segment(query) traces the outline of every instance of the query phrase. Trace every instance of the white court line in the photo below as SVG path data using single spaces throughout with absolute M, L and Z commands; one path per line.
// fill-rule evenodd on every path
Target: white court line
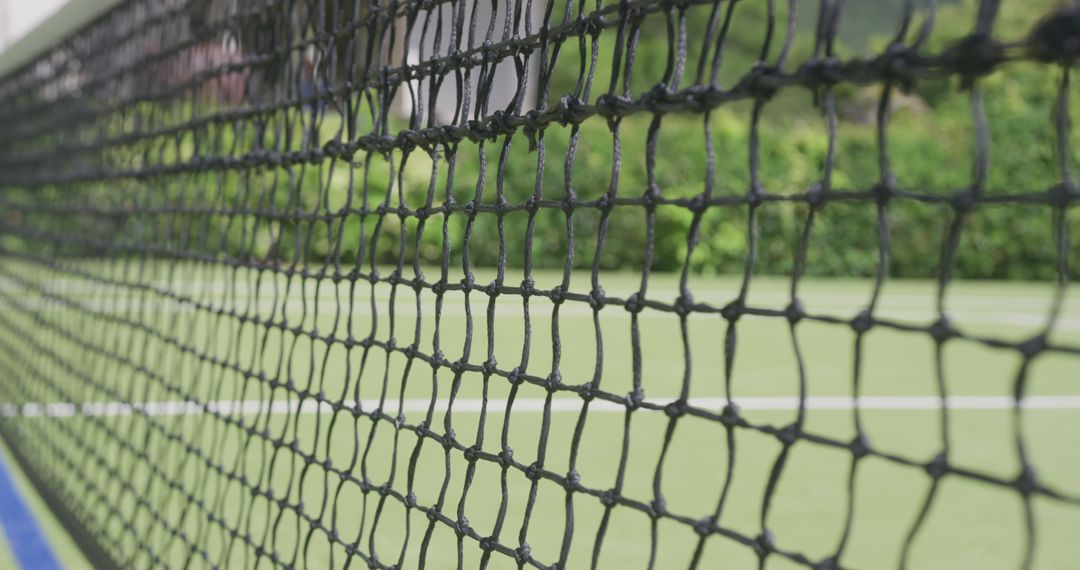
M 204 404 L 181 401 L 155 401 L 139 403 L 112 402 L 0 404 L 0 417 L 62 417 L 83 416 L 106 417 L 130 416 L 137 413 L 153 416 L 188 416 L 209 413 L 225 415 L 333 413 L 333 406 L 307 399 L 302 405 L 295 401 L 217 400 Z M 861 410 L 939 410 L 943 403 L 949 410 L 1008 410 L 1014 408 L 1014 399 L 1007 396 L 953 396 L 945 399 L 929 396 L 865 396 L 857 399 L 844 396 L 810 396 L 805 399 L 805 408 L 812 410 L 853 410 L 856 406 Z M 1080 410 L 1080 395 L 1058 395 L 1054 396 L 1031 396 L 1020 401 L 1020 408 L 1032 410 Z M 796 410 L 799 404 L 798 397 L 739 397 L 733 401 L 741 410 Z M 405 412 L 427 412 L 431 400 L 419 399 L 387 400 L 382 409 L 389 415 Z M 554 398 L 551 403 L 551 412 L 580 412 L 583 400 L 577 398 Z M 540 398 L 519 398 L 514 401 L 512 411 L 541 412 L 545 409 L 545 400 Z M 692 398 L 689 403 L 696 408 L 718 411 L 728 404 L 727 398 Z M 479 399 L 457 399 L 453 407 L 455 412 L 480 412 L 484 402 Z M 627 407 L 613 402 L 594 400 L 590 407 L 593 412 L 624 412 Z M 507 401 L 491 399 L 487 403 L 487 411 L 491 413 L 506 412 Z M 378 400 L 361 400 L 360 408 L 369 413 L 378 407 Z M 448 400 L 438 400 L 435 406 L 437 412 L 446 412 Z M 356 408 L 356 401 L 342 402 L 346 408 Z M 655 401 L 663 406 L 668 401 Z

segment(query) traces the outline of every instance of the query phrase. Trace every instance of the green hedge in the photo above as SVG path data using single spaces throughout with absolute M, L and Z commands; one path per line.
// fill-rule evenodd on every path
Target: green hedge
M 366 262 L 394 265 L 399 257 L 433 263 L 442 257 L 444 215 L 430 216 L 419 239 L 417 218 L 398 219 L 395 211 L 401 201 L 414 210 L 425 203 L 432 175 L 432 157 L 418 149 L 409 154 L 357 156 L 356 163 L 327 162 L 284 169 L 198 173 L 159 180 L 151 191 L 103 192 L 92 184 L 83 199 L 122 208 L 134 201 L 211 206 L 222 212 L 200 221 L 191 216 L 160 214 L 151 223 L 201 234 L 187 245 L 238 257 L 321 260 L 352 264 L 364 253 Z M 1061 69 L 1036 64 L 1011 64 L 978 82 L 988 119 L 992 153 L 987 193 L 1042 193 L 1059 181 L 1052 116 Z M 975 141 L 970 93 L 953 80 L 919 82 L 894 112 L 887 133 L 888 158 L 899 188 L 925 194 L 950 195 L 971 185 Z M 691 199 L 704 193 L 708 166 L 706 124 L 712 137 L 714 196 L 745 197 L 750 184 L 748 160 L 751 105 L 740 101 L 703 114 L 666 115 L 660 119 L 655 177 L 657 191 L 665 198 Z M 1052 212 L 1047 206 L 983 205 L 965 218 L 955 274 L 975 278 L 1044 279 L 1056 274 Z M 828 143 L 823 112 L 810 92 L 789 89 L 766 105 L 760 127 L 761 184 L 770 195 L 801 195 L 821 180 Z M 654 269 L 679 271 L 686 262 L 697 273 L 742 272 L 748 250 L 749 206 L 744 203 L 709 208 L 701 219 L 699 244 L 688 261 L 688 239 L 695 214 L 685 207 L 664 204 L 655 210 Z M 500 162 L 504 162 L 501 192 L 509 204 L 524 204 L 538 188 L 538 152 L 521 133 L 505 139 L 439 150 L 433 203 L 442 204 L 448 191 L 448 152 L 455 153 L 451 193 L 459 203 L 472 201 L 482 186 L 484 204 L 497 203 Z M 807 255 L 807 273 L 826 276 L 866 276 L 876 272 L 880 250 L 877 206 L 872 201 L 829 201 L 815 218 Z M 596 116 L 580 124 L 572 172 L 566 173 L 566 155 L 574 129 L 556 126 L 541 134 L 545 161 L 539 182 L 543 199 L 564 200 L 569 186 L 580 201 L 598 199 L 611 186 L 614 136 L 606 120 Z M 896 198 L 887 206 L 889 270 L 896 277 L 935 276 L 942 243 L 954 215 L 949 206 Z M 834 93 L 841 118 L 832 181 L 833 190 L 867 191 L 881 180 L 876 126 L 866 119 L 882 88 L 843 86 Z M 790 274 L 810 208 L 805 202 L 767 202 L 755 210 L 759 251 L 754 269 L 761 273 Z M 520 210 L 504 217 L 502 239 L 495 214 L 478 215 L 472 225 L 469 254 L 473 264 L 498 264 L 501 240 L 510 266 L 525 263 L 528 214 Z M 611 269 L 641 269 L 648 243 L 645 208 L 621 205 L 612 211 L 600 266 Z M 620 125 L 621 166 L 617 191 L 620 197 L 641 197 L 649 186 L 645 147 L 653 117 L 643 114 L 626 117 Z M 720 82 L 730 84 L 756 60 L 765 20 L 764 3 L 739 3 L 734 31 L 726 46 Z M 561 268 L 569 255 L 568 216 L 558 209 L 541 209 L 533 221 L 531 257 L 534 267 Z M 631 90 L 639 95 L 666 77 L 668 39 L 663 14 L 648 19 L 639 45 Z M 168 164 L 190 159 L 195 152 L 194 135 L 178 141 L 115 150 L 108 159 L 133 169 L 151 160 Z M 593 265 L 601 219 L 597 208 L 579 208 L 570 218 L 575 266 Z M 970 0 L 944 5 L 928 49 L 939 50 L 970 30 L 976 4 Z M 1035 5 L 1005 2 L 997 25 L 1002 38 L 1021 37 L 1052 0 Z M 200 136 L 215 142 L 210 154 L 254 147 L 254 133 L 224 124 Z M 581 56 L 568 43 L 554 71 L 552 98 L 575 90 Z M 592 100 L 610 84 L 615 29 L 602 33 Z M 87 227 L 123 226 L 122 239 L 145 240 L 147 219 L 125 221 L 115 215 L 105 224 L 81 224 Z M 804 61 L 812 51 L 812 18 L 802 17 L 791 61 Z M 470 221 L 464 212 L 450 215 L 446 226 L 452 248 L 461 248 Z M 877 51 L 890 33 L 871 17 L 868 30 L 856 41 Z M 689 37 L 704 37 L 709 7 L 698 7 L 686 18 Z M 292 214 L 301 219 L 260 219 L 252 214 L 234 214 L 239 208 Z M 328 140 L 340 126 L 339 117 L 325 115 L 320 137 Z M 358 210 L 366 199 L 369 215 L 332 216 L 346 206 Z M 1075 234 L 1080 234 L 1080 214 L 1073 207 L 1066 217 Z M 699 48 L 690 45 L 688 70 L 695 69 Z M 1072 266 L 1080 265 L 1080 247 L 1069 251 Z M 388 211 L 381 217 L 374 212 L 389 194 Z M 331 214 L 324 219 L 303 219 L 310 214 Z M 855 51 L 841 45 L 840 55 L 851 56 Z M 861 22 L 844 20 L 841 25 L 858 27 Z M 1073 108 L 1080 99 L 1072 89 Z M 456 261 L 464 253 L 451 249 Z

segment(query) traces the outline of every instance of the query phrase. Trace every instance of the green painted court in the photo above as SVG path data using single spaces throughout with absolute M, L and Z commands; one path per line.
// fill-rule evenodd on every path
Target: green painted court
M 342 566 L 345 551 L 310 529 L 312 520 L 353 539 L 382 560 L 414 560 L 426 541 L 430 568 L 476 565 L 484 551 L 474 536 L 457 537 L 451 525 L 464 518 L 478 537 L 490 536 L 502 513 L 500 543 L 524 538 L 535 560 L 557 562 L 564 544 L 567 496 L 563 483 L 573 464 L 581 485 L 571 496 L 575 533 L 567 546 L 568 567 L 588 566 L 595 554 L 603 568 L 646 568 L 653 531 L 657 535 L 656 568 L 687 566 L 699 542 L 693 523 L 714 515 L 729 472 L 728 491 L 713 534 L 701 545 L 700 568 L 754 566 L 759 536 L 767 484 L 783 450 L 781 429 L 796 424 L 802 395 L 804 422 L 778 474 L 765 521 L 776 549 L 820 561 L 836 553 L 846 524 L 851 526 L 840 561 L 847 567 L 895 566 L 934 481 L 925 468 L 948 446 L 948 466 L 908 554 L 911 568 L 1014 567 L 1024 554 L 1025 504 L 1012 486 L 1020 474 L 1019 444 L 1037 472 L 1039 485 L 1070 499 L 1065 503 L 1033 493 L 1029 503 L 1038 538 L 1033 551 L 1035 568 L 1068 568 L 1080 553 L 1071 531 L 1080 525 L 1077 448 L 1080 444 L 1080 379 L 1078 295 L 1067 295 L 1045 350 L 1028 363 L 1020 411 L 1011 404 L 1024 354 L 991 345 L 1031 338 L 1044 329 L 1056 293 L 1051 287 L 1020 283 L 952 283 L 945 310 L 963 336 L 943 342 L 939 360 L 927 327 L 935 321 L 935 283 L 887 280 L 861 348 L 858 401 L 853 398 L 857 337 L 851 323 L 872 294 L 872 282 L 804 279 L 798 291 L 808 317 L 794 325 L 772 314 L 790 304 L 790 282 L 764 277 L 753 279 L 745 302 L 752 312 L 736 320 L 729 395 L 724 372 L 728 322 L 720 313 L 687 317 L 685 342 L 677 314 L 657 307 L 638 312 L 636 344 L 631 314 L 617 305 L 594 311 L 582 302 L 556 305 L 544 297 L 530 297 L 527 326 L 520 299 L 469 293 L 470 323 L 463 291 L 445 293 L 436 348 L 449 360 L 481 366 L 492 352 L 497 370 L 520 368 L 526 378 L 548 378 L 556 362 L 561 382 L 553 389 L 533 383 L 464 370 L 455 385 L 453 370 L 410 358 L 399 349 L 417 340 L 419 353 L 436 354 L 434 317 L 416 309 L 417 293 L 404 285 L 305 285 L 301 278 L 259 281 L 255 272 L 180 271 L 190 279 L 167 281 L 166 266 L 143 267 L 147 294 L 119 293 L 107 284 L 111 271 L 135 271 L 140 265 L 71 263 L 67 273 L 98 277 L 46 282 L 29 265 L 5 277 L 0 306 L 6 346 L 24 347 L 30 366 L 49 365 L 30 350 L 59 351 L 101 383 L 88 386 L 75 375 L 43 368 L 54 384 L 23 387 L 38 400 L 18 410 L 20 425 L 72 433 L 121 470 L 130 468 L 146 499 L 165 508 L 159 520 L 127 495 L 119 507 L 135 521 L 144 542 L 180 566 L 188 549 L 161 521 L 181 521 L 175 531 L 208 538 L 204 551 L 239 568 L 254 564 L 254 551 L 238 540 L 229 545 L 178 488 L 199 489 L 206 507 L 259 542 L 271 539 L 278 557 L 315 567 Z M 207 307 L 236 307 L 254 320 L 286 320 L 305 331 L 378 340 L 365 360 L 360 343 L 350 350 L 302 335 L 219 317 Z M 739 296 L 739 280 L 698 277 L 690 285 L 695 303 L 720 309 Z M 575 387 L 591 383 L 598 368 L 596 322 L 602 334 L 599 391 L 623 398 L 640 382 L 642 406 L 629 412 L 625 404 L 600 397 L 585 415 Z M 104 498 L 122 494 L 110 472 L 89 463 L 75 487 Z M 676 303 L 678 276 L 652 275 L 646 297 L 660 307 Z M 607 297 L 626 298 L 640 286 L 634 275 L 601 274 Z M 251 374 L 195 358 L 195 350 L 293 384 L 272 389 Z M 601 493 L 621 488 L 599 548 L 593 538 L 605 514 Z M 425 513 L 404 506 L 410 491 L 418 506 L 438 505 L 446 519 L 431 526 Z M 730 430 L 718 419 L 729 396 L 739 405 L 740 424 Z M 527 527 L 522 524 L 533 486 L 527 468 L 544 456 Z M 669 415 L 664 407 L 679 398 L 686 378 L 690 413 Z M 871 453 L 852 462 L 857 417 Z M 275 503 L 303 496 L 309 521 Z M 535 288 L 544 291 L 559 284 L 562 274 L 538 273 Z M 138 325 L 164 332 L 145 343 L 130 343 Z M 266 494 L 254 497 L 216 467 L 259 486 Z M 512 557 L 493 551 L 491 568 L 517 567 Z M 647 512 L 658 492 L 666 501 L 655 525 Z M 767 557 L 767 568 L 798 567 L 776 552 Z M 469 470 L 466 447 L 490 454 Z M 496 457 L 507 446 L 514 462 L 504 473 Z M 434 292 L 422 288 L 421 307 L 435 306 Z M 948 404 L 943 410 L 937 381 L 939 365 Z M 53 328 L 82 330 L 77 343 Z M 99 355 L 103 347 L 130 360 L 126 363 Z M 138 430 L 148 435 L 133 439 L 106 437 Z M 138 409 L 112 404 L 113 399 L 145 403 Z M 561 352 L 553 353 L 552 328 L 557 327 Z M 430 436 L 418 437 L 416 427 L 427 421 Z M 180 453 L 188 442 L 205 456 Z M 571 282 L 569 291 L 589 290 L 590 284 Z M 693 369 L 684 369 L 684 349 L 691 353 Z M 122 543 L 139 559 L 139 543 Z M 211 406 L 184 405 L 185 395 Z M 65 401 L 86 405 L 77 416 Z M 442 446 L 453 432 L 452 453 Z

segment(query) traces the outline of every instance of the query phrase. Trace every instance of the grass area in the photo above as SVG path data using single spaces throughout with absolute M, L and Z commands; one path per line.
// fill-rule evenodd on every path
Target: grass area
M 239 568 L 271 565 L 222 530 L 221 523 L 306 568 L 343 567 L 347 553 L 320 526 L 391 565 L 403 552 L 407 567 L 415 567 L 430 520 L 393 497 L 362 492 L 361 480 L 415 495 L 418 506 L 437 505 L 450 520 L 463 516 L 481 537 L 490 534 L 505 507 L 500 543 L 515 548 L 523 536 L 535 560 L 547 565 L 559 559 L 566 530 L 567 492 L 555 481 L 574 469 L 582 487 L 596 493 L 613 488 L 622 469 L 620 497 L 642 508 L 622 504 L 612 509 L 604 541 L 594 548 L 604 506 L 587 491 L 574 492 L 567 568 L 589 567 L 595 550 L 601 568 L 646 568 L 653 549 L 647 505 L 661 494 L 668 514 L 656 524 L 655 568 L 686 568 L 699 539 L 689 522 L 715 512 L 730 467 L 729 493 L 715 525 L 725 533 L 754 540 L 768 528 L 777 548 L 819 561 L 837 552 L 851 504 L 851 531 L 840 560 L 844 568 L 894 567 L 933 481 L 922 467 L 946 449 L 954 472 L 943 477 L 910 551 L 910 568 L 1015 568 L 1026 550 L 1026 524 L 1023 497 L 1011 484 L 1021 471 L 1018 440 L 1040 483 L 1070 500 L 1033 495 L 1034 568 L 1068 568 L 1080 554 L 1071 530 L 1080 527 L 1080 414 L 1076 409 L 954 409 L 807 409 L 800 437 L 791 445 L 767 510 L 766 486 L 785 448 L 769 431 L 798 422 L 797 409 L 742 409 L 741 417 L 761 430 L 735 428 L 731 447 L 722 423 L 693 413 L 673 421 L 663 413 L 593 410 L 583 419 L 574 407 L 543 413 L 544 387 L 524 382 L 508 415 L 495 406 L 483 416 L 466 404 L 482 397 L 504 402 L 512 392 L 508 380 L 467 370 L 457 384 L 458 409 L 436 406 L 426 420 L 434 433 L 494 454 L 511 447 L 519 469 L 480 459 L 466 492 L 467 462 L 460 448 L 445 452 L 440 441 L 342 410 L 78 417 L 24 417 L 4 420 L 76 499 L 100 517 L 113 504 L 133 525 L 109 517 L 102 525 L 141 566 L 150 562 L 138 549 L 144 545 L 179 566 L 188 554 L 182 540 L 166 532 L 173 524 L 217 562 Z M 557 368 L 564 388 L 587 384 L 599 370 L 600 390 L 621 397 L 640 385 L 645 401 L 663 405 L 679 397 L 685 381 L 690 399 L 726 397 L 724 366 L 728 323 L 714 313 L 690 315 L 684 337 L 676 314 L 649 308 L 640 313 L 635 343 L 630 313 L 617 306 L 604 307 L 597 322 L 585 303 L 568 301 L 557 310 L 547 298 L 531 299 L 527 322 L 519 295 L 497 297 L 488 324 L 488 296 L 449 292 L 437 319 L 433 292 L 408 288 L 273 277 L 201 267 L 82 263 L 65 266 L 68 281 L 14 264 L 0 278 L 0 401 L 64 402 L 215 400 L 297 401 L 298 393 L 362 402 L 367 412 L 384 396 L 386 413 L 396 416 L 399 395 L 409 402 L 448 399 L 455 374 L 378 348 L 343 347 L 344 338 L 417 343 L 417 351 L 481 365 L 490 351 L 502 372 L 516 368 L 542 379 Z M 737 321 L 731 393 L 734 398 L 798 396 L 801 379 L 809 396 L 853 396 L 857 337 L 849 322 L 869 303 L 872 282 L 803 279 L 798 292 L 807 314 L 844 322 L 807 319 L 792 327 L 781 317 L 748 315 Z M 1036 283 L 959 282 L 946 289 L 945 310 L 961 336 L 944 343 L 940 365 L 946 393 L 958 396 L 1011 396 L 1025 361 L 1019 349 L 992 345 L 1024 341 L 1041 332 L 1053 307 L 1054 288 Z M 863 336 L 859 385 L 862 396 L 937 396 L 935 344 L 925 328 L 936 319 L 934 282 L 888 281 L 874 314 L 883 321 Z M 1080 396 L 1080 294 L 1067 293 L 1048 344 L 1026 367 L 1027 395 Z M 426 568 L 477 568 L 482 551 L 471 537 L 459 542 L 449 525 L 432 526 Z M 714 533 L 705 540 L 699 568 L 757 566 L 752 547 Z M 692 276 L 694 302 L 719 308 L 738 297 L 738 279 Z M 789 281 L 756 276 L 746 299 L 750 307 L 781 310 L 790 303 Z M 646 299 L 670 305 L 678 298 L 677 276 L 661 274 L 650 279 Z M 613 273 L 600 276 L 607 296 L 624 299 L 641 285 L 636 275 Z M 842 445 L 856 437 L 856 419 L 875 454 L 857 460 Z M 529 517 L 531 482 L 522 469 L 540 458 L 551 477 L 539 479 Z M 118 290 L 106 281 L 140 282 L 170 294 Z M 429 412 L 415 406 L 403 408 L 404 426 L 418 426 Z M 257 327 L 252 319 L 287 321 L 304 332 Z M 775 553 L 765 559 L 769 570 L 799 566 Z M 535 287 L 550 290 L 562 274 L 538 273 Z M 574 274 L 569 291 L 588 292 L 587 274 Z M 248 318 L 220 315 L 197 307 L 234 307 Z M 511 558 L 495 553 L 490 568 L 516 568 Z M 237 479 L 222 476 L 219 467 L 262 489 L 255 495 Z M 271 389 L 257 374 L 292 384 Z M 559 389 L 554 399 L 578 401 L 574 392 Z M 316 529 L 295 514 L 299 500 Z M 71 480 L 72 466 L 83 466 L 83 479 Z M 573 459 L 575 425 L 584 423 Z M 267 498 L 287 496 L 288 510 Z M 521 274 L 505 276 L 510 287 L 520 282 Z M 222 518 L 209 522 L 203 508 Z

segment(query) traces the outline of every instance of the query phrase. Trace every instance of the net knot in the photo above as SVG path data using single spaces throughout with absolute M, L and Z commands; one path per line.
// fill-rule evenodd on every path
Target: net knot
M 581 490 L 580 482 L 581 476 L 576 470 L 572 469 L 566 474 L 564 486 L 568 491 L 572 491 Z
M 678 297 L 676 299 L 673 307 L 677 315 L 681 316 L 685 316 L 689 314 L 693 311 L 694 302 L 694 298 L 692 294 L 688 292 L 685 292 Z
M 948 472 L 949 468 L 947 458 L 944 453 L 940 453 L 925 465 L 925 470 L 929 476 L 935 479 L 938 479 L 942 477 Z
M 579 124 L 589 117 L 591 113 L 589 106 L 577 97 L 569 94 L 561 97 L 556 110 L 558 118 L 558 122 L 563 125 L 574 124 Z
M 604 289 L 598 285 L 590 291 L 588 298 L 588 302 L 591 308 L 598 310 L 604 307 L 606 298 Z
M 560 305 L 564 303 L 566 299 L 566 293 L 561 285 L 553 287 L 548 293 L 547 296 L 554 305 Z
M 1041 333 L 1020 344 L 1018 348 L 1025 358 L 1029 359 L 1033 358 L 1042 352 L 1046 350 L 1047 342 L 1045 335 Z
M 957 333 L 947 316 L 941 315 L 937 321 L 931 326 L 929 331 L 933 339 L 939 344 L 944 342 L 955 336 Z
M 323 161 L 323 151 L 319 149 L 315 149 L 311 150 L 302 150 L 299 154 L 299 162 L 306 162 L 309 164 L 318 164 Z
M 950 204 L 956 213 L 960 214 L 967 213 L 973 210 L 978 204 L 978 195 L 974 187 L 969 187 L 954 193 L 950 199 Z
M 789 424 L 776 432 L 776 436 L 779 441 L 786 446 L 793 444 L 798 438 L 801 429 L 796 424 Z
M 534 462 L 527 466 L 524 473 L 524 474 L 528 480 L 535 482 L 539 480 L 541 476 L 541 468 L 538 464 Z
M 364 139 L 371 144 L 372 149 L 385 156 L 395 148 L 395 139 L 392 135 L 386 134 L 384 135 L 370 135 Z
M 519 367 L 514 367 L 509 373 L 507 377 L 507 381 L 512 385 L 520 385 L 524 380 Z
M 813 184 L 804 196 L 804 199 L 811 209 L 817 209 L 825 204 L 826 188 L 826 182 L 822 180 Z
M 468 293 L 474 289 L 476 284 L 475 275 L 470 271 L 465 274 L 465 275 L 459 282 L 461 286 L 463 292 Z
M 537 150 L 537 136 L 543 129 L 545 122 L 541 119 L 539 110 L 533 109 L 525 113 L 523 119 L 524 133 L 529 141 L 529 152 Z
M 574 192 L 570 190 L 562 202 L 562 209 L 565 214 L 569 216 L 580 206 L 580 202 Z
M 793 299 L 791 303 L 786 307 L 784 312 L 786 318 L 791 324 L 795 324 L 802 320 L 806 315 L 805 311 L 801 303 L 798 299 Z
M 644 399 L 644 395 L 640 389 L 635 389 L 626 395 L 624 399 L 624 404 L 629 411 L 633 411 L 640 408 Z
M 345 158 L 343 159 L 351 160 L 353 154 L 350 148 L 338 140 L 331 140 L 324 144 L 323 151 L 327 156 Z
M 437 149 L 437 145 L 445 142 L 452 137 L 451 132 L 447 129 L 439 127 L 430 127 L 419 130 L 422 143 L 418 146 L 429 152 L 433 160 L 438 158 Z
M 470 533 L 471 529 L 467 517 L 461 516 L 454 524 L 454 531 L 456 535 L 460 538 Z
M 736 299 L 723 307 L 720 312 L 721 316 L 725 319 L 731 322 L 738 320 L 745 311 L 745 307 L 743 301 L 740 299 Z
M 618 495 L 617 491 L 613 489 L 609 489 L 604 491 L 600 494 L 599 499 L 601 503 L 604 507 L 609 508 L 613 507 L 617 502 Z
M 417 497 L 415 493 L 410 491 L 405 495 L 404 500 L 404 506 L 411 509 L 417 505 Z
M 664 413 L 670 418 L 674 419 L 685 415 L 688 410 L 688 404 L 684 399 L 680 399 L 671 402 L 664 406 Z
M 514 117 L 502 110 L 496 110 L 491 116 L 488 121 L 491 126 L 488 129 L 492 136 L 492 140 L 494 140 L 495 136 L 500 133 L 508 133 L 514 131 L 514 126 L 510 120 Z
M 836 57 L 825 57 L 818 58 L 805 62 L 798 71 L 798 75 L 808 87 L 814 88 L 824 86 L 829 86 L 838 83 L 843 80 L 843 68 L 841 62 Z
M 893 83 L 900 85 L 902 89 L 907 89 L 913 84 L 916 70 L 921 66 L 920 58 L 917 52 L 900 42 L 892 42 L 876 61 L 883 76 Z
M 500 465 L 505 468 L 510 466 L 513 462 L 513 450 L 509 447 L 504 447 L 500 452 L 497 457 Z
M 597 113 L 611 120 L 628 114 L 633 109 L 633 102 L 630 98 L 616 95 L 612 93 L 608 93 L 597 97 L 596 106 Z
M 775 551 L 775 545 L 773 535 L 771 531 L 765 530 L 762 534 L 757 537 L 754 542 L 754 549 L 759 557 L 764 557 Z
M 455 447 L 455 445 L 457 442 L 455 433 L 453 429 L 450 429 L 442 436 L 441 441 L 442 445 L 445 451 L 448 451 Z
M 758 182 L 753 182 L 746 195 L 746 203 L 752 208 L 760 206 L 763 202 L 767 193 L 764 187 Z
M 1029 464 L 1024 464 L 1016 480 L 1015 485 L 1018 491 L 1024 495 L 1029 495 L 1037 491 L 1039 487 L 1034 469 Z
M 645 304 L 641 297 L 640 293 L 637 292 L 630 295 L 626 300 L 624 306 L 625 310 L 632 314 L 640 313 L 644 308 Z
M 1038 22 L 1027 39 L 1028 49 L 1033 56 L 1044 62 L 1058 62 L 1068 65 L 1080 58 L 1080 6 L 1073 5 L 1047 16 Z
M 549 393 L 553 393 L 559 390 L 562 385 L 562 379 L 559 371 L 554 371 L 545 378 L 544 385 L 545 390 Z
M 658 184 L 654 182 L 650 182 L 642 198 L 641 204 L 645 208 L 647 212 L 654 212 L 661 200 L 662 195 Z
M 661 497 L 655 497 L 648 505 L 648 509 L 647 513 L 653 520 L 658 519 L 666 513 L 666 501 Z
M 531 547 L 526 543 L 524 543 L 514 550 L 514 558 L 519 565 L 525 565 L 531 558 Z
M 436 349 L 431 356 L 430 364 L 433 369 L 437 369 L 441 366 L 444 366 L 446 363 L 446 358 L 444 353 L 440 350 Z
M 440 141 L 447 145 L 447 149 L 455 148 L 457 142 L 467 139 L 471 140 L 472 136 L 470 129 L 467 125 L 457 124 L 444 126 L 439 129 L 444 132 Z M 454 156 L 455 151 L 448 151 L 447 158 Z
M 493 280 L 486 285 L 484 289 L 485 294 L 492 298 L 497 298 L 501 293 L 501 289 L 500 284 L 497 280 Z
M 854 457 L 856 459 L 860 459 L 869 454 L 870 448 L 869 442 L 865 435 L 861 433 L 853 439 L 849 445 L 849 449 Z
M 888 205 L 895 193 L 896 189 L 896 184 L 895 177 L 890 174 L 882 181 L 874 185 L 871 189 L 876 204 L 883 207 Z
M 585 18 L 579 17 L 579 21 L 578 25 L 584 34 L 586 34 L 595 39 L 600 35 L 604 28 L 606 23 L 602 14 L 597 13 Z
M 466 131 L 468 139 L 472 142 L 479 143 L 490 139 L 494 136 L 490 133 L 489 133 L 485 123 L 479 120 L 469 120 L 466 125 Z
M 968 36 L 955 43 L 944 51 L 941 56 L 942 61 L 958 73 L 962 78 L 961 85 L 966 88 L 971 86 L 976 79 L 991 72 L 1000 63 L 1005 60 L 1005 47 L 987 34 L 977 33 Z
M 688 209 L 693 213 L 698 214 L 704 213 L 708 208 L 708 202 L 705 196 L 699 193 L 698 195 L 694 196 L 687 205 Z
M 838 561 L 834 555 L 819 562 L 813 566 L 814 570 L 836 570 L 839 568 Z
M 692 109 L 700 112 L 704 112 L 719 106 L 726 102 L 726 92 L 719 86 L 710 84 L 708 85 L 698 85 L 688 88 L 685 92 Z
M 1047 190 L 1047 201 L 1051 206 L 1064 209 L 1068 207 L 1072 202 L 1080 198 L 1080 193 L 1076 187 L 1072 185 L 1071 181 L 1067 181 L 1053 186 Z
M 646 109 L 655 114 L 662 114 L 679 110 L 684 98 L 680 96 L 669 88 L 666 83 L 661 82 L 656 84 L 646 93 L 642 96 L 642 103 Z
M 584 384 L 577 387 L 577 392 L 580 397 L 583 401 L 588 402 L 592 401 L 595 397 L 594 390 L 592 384 Z
M 715 524 L 715 519 L 711 516 L 700 519 L 694 523 L 693 528 L 698 535 L 703 537 L 707 536 L 713 532 Z
M 490 376 L 498 372 L 497 366 L 497 362 L 493 355 L 482 363 L 481 368 L 482 373 L 486 376 Z
M 868 331 L 874 325 L 874 319 L 870 309 L 864 309 L 857 314 L 855 318 L 853 318 L 850 324 L 853 331 L 860 334 Z
M 479 547 L 485 552 L 490 552 L 494 551 L 497 543 L 497 539 L 493 536 L 488 536 L 483 538 L 479 542 Z
M 748 93 L 753 99 L 765 101 L 771 99 L 783 84 L 783 77 L 779 70 L 773 66 L 758 61 L 749 73 L 744 76 L 735 87 L 735 91 L 742 91 Z

